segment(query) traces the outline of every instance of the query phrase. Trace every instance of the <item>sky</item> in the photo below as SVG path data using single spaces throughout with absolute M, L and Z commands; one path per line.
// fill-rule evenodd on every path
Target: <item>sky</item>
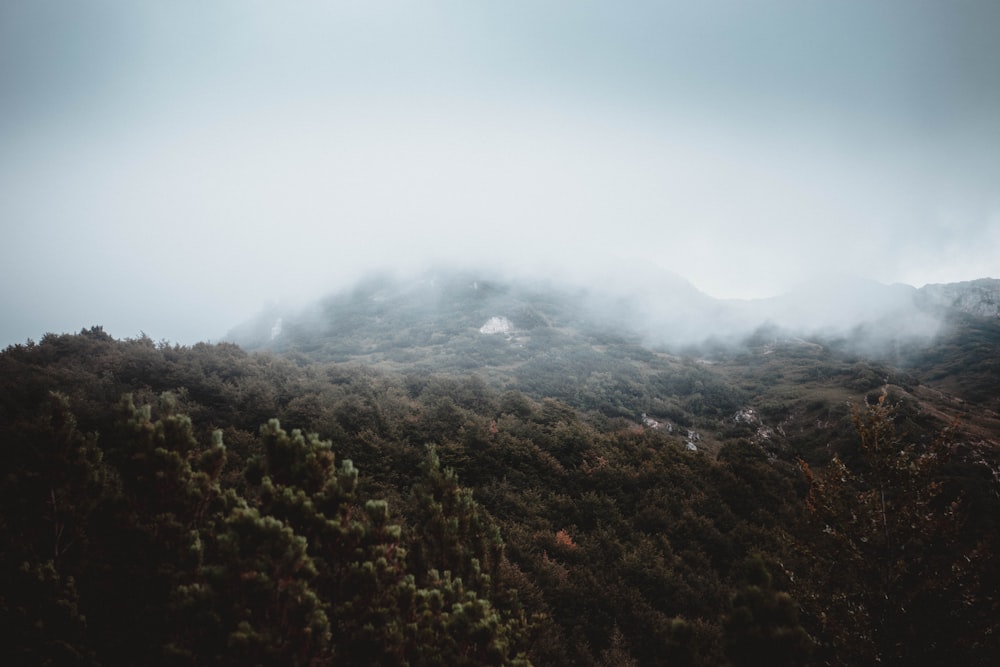
M 182 344 L 216 339 L 269 304 L 306 302 L 379 269 L 415 270 L 443 263 L 585 279 L 610 273 L 676 273 L 713 298 L 760 298 L 782 293 L 815 276 L 846 275 L 911 286 L 1000 276 L 1000 5 L 992 0 L 787 0 L 671 2 L 521 1 L 388 2 L 224 0 L 1 0 L 0 22 L 0 347 L 99 324 L 116 337 L 146 336 Z

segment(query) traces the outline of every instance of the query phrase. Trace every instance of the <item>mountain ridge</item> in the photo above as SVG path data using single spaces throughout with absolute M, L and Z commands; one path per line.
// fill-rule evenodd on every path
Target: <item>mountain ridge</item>
M 1000 317 L 1000 279 L 982 278 L 977 280 L 940 284 L 928 284 L 918 290 L 917 299 L 930 309 L 951 309 L 968 314 L 983 317 Z
M 666 272 L 618 278 L 616 283 L 605 281 L 591 286 L 563 281 L 496 277 L 487 272 L 441 270 L 412 277 L 372 274 L 352 287 L 332 293 L 297 311 L 272 307 L 230 330 L 224 338 L 253 349 L 289 349 L 280 334 L 322 323 L 322 313 L 332 316 L 353 304 L 357 316 L 373 315 L 377 321 L 412 327 L 418 318 L 426 326 L 436 317 L 440 329 L 450 331 L 457 322 L 477 330 L 491 317 L 505 317 L 523 331 L 553 317 L 585 322 L 597 328 L 610 328 L 641 338 L 645 343 L 670 347 L 700 345 L 708 341 L 737 344 L 762 327 L 775 327 L 792 335 L 844 336 L 864 328 L 884 342 L 932 341 L 943 323 L 959 314 L 988 318 L 1000 317 L 1000 280 L 990 278 L 917 288 L 901 284 L 887 285 L 870 280 L 843 278 L 812 281 L 780 296 L 750 300 L 714 299 L 680 277 Z M 484 320 L 477 323 L 465 320 L 474 314 Z M 480 310 L 490 304 L 496 312 Z M 372 302 L 362 309 L 365 298 Z
M 232 337 L 247 350 L 276 353 L 306 364 L 314 362 L 356 363 L 390 373 L 475 376 L 499 390 L 519 390 L 539 400 L 553 397 L 581 410 L 640 423 L 645 418 L 686 428 L 711 424 L 703 446 L 715 450 L 728 436 L 714 436 L 717 421 L 752 408 L 767 417 L 758 427 L 802 435 L 770 438 L 770 446 L 796 448 L 816 434 L 812 422 L 828 420 L 829 409 L 809 406 L 845 404 L 884 387 L 911 405 L 913 414 L 940 415 L 921 429 L 940 429 L 977 406 L 975 430 L 993 434 L 1000 401 L 995 388 L 1000 385 L 1000 318 L 978 317 L 974 299 L 925 305 L 918 288 L 861 281 L 822 283 L 786 297 L 762 302 L 753 320 L 683 283 L 675 294 L 657 295 L 651 284 L 638 296 L 550 283 L 494 280 L 477 273 L 439 274 L 409 282 L 381 276 L 329 296 L 297 314 L 266 313 Z M 848 325 L 820 327 L 815 318 L 795 310 L 795 303 L 813 299 L 816 312 L 851 304 L 856 295 L 863 302 Z M 983 301 L 1000 288 L 1000 280 L 977 283 Z M 663 335 L 667 329 L 698 333 L 700 337 Z M 280 335 L 270 338 L 276 318 L 281 317 Z M 780 315 L 792 311 L 799 319 Z M 923 388 L 943 393 L 931 396 Z

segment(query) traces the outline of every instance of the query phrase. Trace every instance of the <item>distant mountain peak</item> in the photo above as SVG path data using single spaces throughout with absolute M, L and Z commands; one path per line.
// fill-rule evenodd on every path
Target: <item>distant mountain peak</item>
M 830 276 L 804 283 L 789 293 L 764 300 L 715 300 L 670 272 L 654 271 L 640 265 L 634 272 L 623 272 L 612 279 L 599 271 L 587 281 L 548 280 L 527 276 L 508 276 L 487 270 L 438 268 L 413 275 L 373 274 L 297 312 L 273 308 L 231 331 L 229 337 L 250 349 L 337 351 L 344 359 L 374 345 L 383 352 L 400 346 L 421 346 L 463 340 L 462 336 L 537 336 L 572 331 L 588 336 L 621 335 L 655 345 L 741 344 L 767 326 L 789 339 L 815 337 L 853 341 L 868 351 L 934 339 L 950 314 L 959 313 L 977 317 L 1000 318 L 1000 280 L 988 279 L 918 288 L 899 284 L 891 285 L 845 276 Z
M 1000 318 L 1000 279 L 984 278 L 976 280 L 944 284 L 930 284 L 918 289 L 918 303 L 925 309 L 937 311 L 950 310 L 980 317 Z

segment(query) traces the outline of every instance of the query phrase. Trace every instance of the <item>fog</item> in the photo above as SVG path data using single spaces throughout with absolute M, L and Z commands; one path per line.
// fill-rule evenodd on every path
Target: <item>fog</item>
M 680 276 L 703 294 L 720 299 L 774 298 L 828 275 L 915 286 L 1000 275 L 1000 42 L 1000 8 L 993 2 L 802 2 L 616 3 L 318 2 L 116 2 L 7 0 L 0 13 L 0 346 L 101 323 L 115 337 L 147 335 L 182 343 L 216 339 L 269 304 L 301 305 L 380 268 L 416 272 L 432 266 L 482 267 L 509 275 L 544 276 L 641 297 L 652 310 Z M 788 298 L 766 302 L 794 321 L 847 313 L 866 304 Z

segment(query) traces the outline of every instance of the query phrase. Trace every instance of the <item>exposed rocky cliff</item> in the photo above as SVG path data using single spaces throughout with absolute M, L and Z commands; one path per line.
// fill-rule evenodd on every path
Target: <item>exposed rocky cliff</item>
M 917 303 L 926 310 L 941 311 L 956 310 L 963 313 L 981 317 L 1000 318 L 1000 280 L 987 278 L 977 280 L 945 284 L 932 284 L 924 286 L 917 291 Z

